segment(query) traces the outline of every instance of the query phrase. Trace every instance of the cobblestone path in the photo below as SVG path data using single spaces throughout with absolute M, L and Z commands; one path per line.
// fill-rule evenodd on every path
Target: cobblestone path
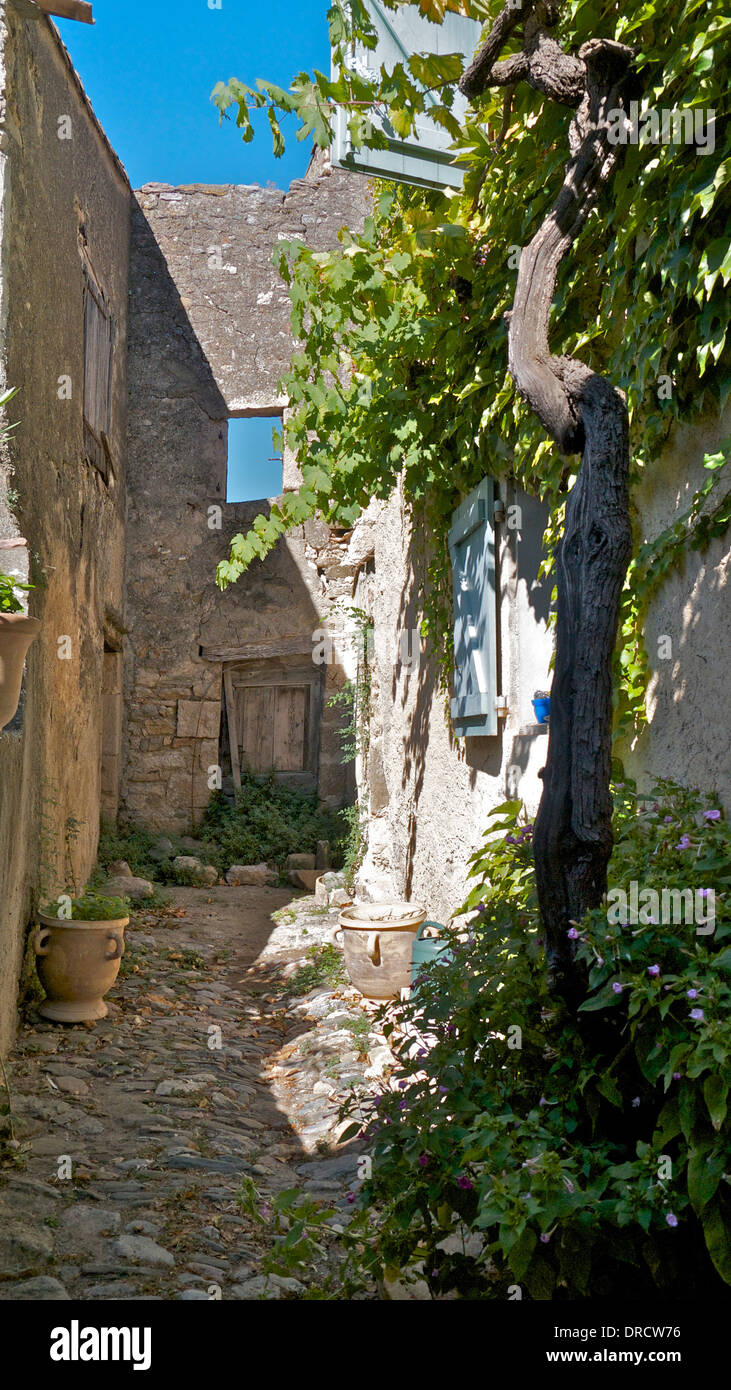
M 6 1066 L 14 1137 L 8 1146 L 8 1115 L 0 1176 L 0 1299 L 244 1299 L 297 1297 L 303 1290 L 298 1282 L 261 1273 L 261 1260 L 272 1241 L 235 1200 L 244 1174 L 250 1177 L 263 1197 L 295 1186 L 344 1210 L 356 1182 L 358 1147 L 337 1148 L 339 1103 L 353 1084 L 367 1093 L 377 1088 L 391 1056 L 372 1024 L 373 1007 L 345 984 L 321 985 L 303 996 L 293 992 L 311 982 L 295 973 L 311 963 L 310 948 L 333 940 L 338 910 L 317 908 L 312 897 L 293 900 L 286 889 L 218 888 L 173 890 L 173 904 L 163 912 L 134 914 L 119 980 L 109 997 L 109 1017 L 94 1024 L 56 1026 L 31 1013 Z M 0 1103 L 8 1099 L 0 1074 Z

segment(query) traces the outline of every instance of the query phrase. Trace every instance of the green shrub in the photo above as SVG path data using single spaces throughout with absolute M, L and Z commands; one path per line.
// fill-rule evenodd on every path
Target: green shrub
M 363 1188 L 365 1209 L 380 1212 L 376 1251 L 381 1269 L 422 1269 L 434 1294 L 452 1290 L 471 1298 L 523 1298 L 714 1298 L 731 1282 L 731 1161 L 727 1101 L 731 1078 L 731 926 L 717 898 L 729 880 L 729 829 L 712 802 L 665 782 L 642 800 L 629 784 L 617 789 L 609 902 L 571 929 L 587 973 L 587 998 L 575 1018 L 547 990 L 531 848 L 531 830 L 514 802 L 497 809 L 484 845 L 473 858 L 474 887 L 465 906 L 478 909 L 467 933 L 448 932 L 455 959 L 425 967 L 418 999 L 396 1006 L 397 1018 L 419 1029 L 424 1044 L 415 1048 L 413 1032 L 393 1044 L 400 1066 L 367 1128 L 372 1140 L 373 1177 Z M 617 921 L 615 889 L 692 888 L 717 894 L 715 926 L 641 920 L 658 915 L 643 905 L 640 920 Z
M 45 916 L 77 921 L 97 921 L 120 920 L 130 915 L 130 900 L 126 897 L 107 897 L 91 891 L 85 891 L 82 895 L 75 897 L 68 895 L 62 895 L 42 907 L 42 911 Z M 67 910 L 69 902 L 71 906 L 70 918 Z
M 237 791 L 233 806 L 221 792 L 214 792 L 198 832 L 202 841 L 210 837 L 220 848 L 207 856 L 223 872 L 234 864 L 269 863 L 283 869 L 290 853 L 315 853 L 318 839 L 329 841 L 333 858 L 336 863 L 342 858 L 342 848 L 347 832 L 343 812 L 319 808 L 316 794 L 299 792 L 280 783 L 273 774 L 259 779 L 243 771 L 241 791 Z
M 332 944 L 327 943 L 323 945 L 310 947 L 307 952 L 308 963 L 293 973 L 286 982 L 282 992 L 287 996 L 302 996 L 321 985 L 334 986 L 343 982 L 345 977 L 342 952 Z
M 106 872 L 113 862 L 120 860 L 127 862 L 133 875 L 149 879 L 160 879 L 160 863 L 149 857 L 150 853 L 159 838 L 160 832 L 151 832 L 139 827 L 115 827 L 103 821 L 101 829 L 97 854 L 98 863 Z

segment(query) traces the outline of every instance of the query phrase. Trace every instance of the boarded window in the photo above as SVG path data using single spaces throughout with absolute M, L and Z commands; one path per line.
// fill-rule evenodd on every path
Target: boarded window
M 83 393 L 84 447 L 86 459 L 108 480 L 110 456 L 108 440 L 111 416 L 111 386 L 114 326 L 104 294 L 89 273 L 85 271 L 84 282 L 84 382 Z
M 449 543 L 453 574 L 455 675 L 451 712 L 455 731 L 460 737 L 491 736 L 498 733 L 496 701 L 497 685 L 495 544 L 493 515 L 494 483 L 487 477 L 468 496 L 453 515 L 449 536 Z

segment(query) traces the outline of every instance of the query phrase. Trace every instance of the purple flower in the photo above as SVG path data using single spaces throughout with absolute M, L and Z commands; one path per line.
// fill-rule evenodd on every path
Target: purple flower
M 623 990 L 623 985 L 619 982 L 615 981 L 612 985 L 612 989 L 615 994 L 620 995 Z
M 419 1154 L 418 1161 L 419 1165 L 423 1167 L 428 1166 L 429 1160 L 429 1156 L 425 1153 Z
M 675 1081 L 679 1081 L 681 1078 L 681 1073 L 679 1072 L 674 1072 L 672 1078 Z
M 698 997 L 698 989 L 692 988 L 687 991 L 687 997 L 690 999 L 694 999 Z
M 544 1106 L 548 1104 L 547 1100 L 543 1095 L 539 1100 L 539 1106 Z
M 448 1092 L 448 1088 L 446 1086 L 440 1085 L 438 1089 L 440 1093 L 445 1094 Z
M 653 977 L 659 976 L 660 972 L 660 968 L 659 964 L 654 964 L 648 967 L 648 974 Z
M 398 1107 L 400 1111 L 403 1111 L 407 1109 L 407 1102 L 404 1100 L 399 1103 L 399 1107 Z
M 516 845 L 518 842 L 515 837 L 511 835 L 507 835 L 505 838 L 505 843 L 507 844 Z
M 347 1195 L 347 1200 L 348 1204 L 353 1204 L 356 1199 L 354 1193 L 350 1192 Z
M 666 1223 L 671 1227 L 678 1227 L 678 1220 L 676 1216 L 671 1212 L 666 1215 Z
M 549 1243 L 550 1239 L 550 1234 L 546 1233 L 540 1235 L 540 1241 L 545 1244 Z
M 690 847 L 691 843 L 690 837 L 686 834 L 684 834 L 681 839 L 675 847 L 680 850 L 684 850 Z
M 408 1086 L 408 1082 L 405 1080 L 401 1080 L 399 1083 L 399 1088 L 402 1089 L 406 1088 Z
M 696 1008 L 690 1011 L 690 1018 L 696 1021 L 704 1021 L 704 1014 L 703 1010 L 699 1008 Z
M 707 897 L 711 891 L 711 890 L 707 888 L 703 888 L 698 890 L 698 894 L 703 898 Z
M 704 817 L 706 820 L 713 821 L 720 819 L 721 814 L 720 810 L 716 809 L 712 809 L 704 813 Z
M 463 1175 L 457 1181 L 457 1186 L 464 1190 L 474 1190 L 474 1186 L 469 1178 Z
M 671 816 L 668 816 L 664 817 L 664 823 L 668 824 L 672 824 L 673 822 L 673 817 Z
M 631 1103 L 633 1108 L 638 1108 L 641 1103 L 640 1097 L 638 1096 L 633 1099 Z
M 579 933 L 575 927 L 571 927 L 567 933 L 569 940 L 574 940 L 578 939 Z
M 599 967 L 603 966 L 604 962 L 604 958 L 603 958 L 599 956 L 596 959 L 596 963 L 598 967 Z

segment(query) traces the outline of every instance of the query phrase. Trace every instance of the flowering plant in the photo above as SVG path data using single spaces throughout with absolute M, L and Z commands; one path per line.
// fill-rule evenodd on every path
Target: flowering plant
M 572 940 L 586 971 L 586 999 L 574 1016 L 548 992 L 528 826 L 514 801 L 497 809 L 484 846 L 473 856 L 469 932 L 450 932 L 451 962 L 425 966 L 418 998 L 393 1007 L 384 1028 L 399 1059 L 399 1068 L 368 1124 L 373 1170 L 362 1197 L 371 1214 L 378 1210 L 377 1252 L 382 1268 L 418 1271 L 436 1295 L 455 1290 L 468 1298 L 575 1298 L 612 1296 L 709 1297 L 731 1281 L 731 1165 L 727 1100 L 731 1077 L 731 929 L 720 892 L 728 880 L 730 834 L 718 807 L 696 793 L 664 783 L 642 799 L 628 783 L 615 791 L 615 844 L 609 886 L 637 883 L 716 893 L 717 905 L 712 932 L 698 932 L 691 921 L 610 923 L 606 903 L 574 926 Z

